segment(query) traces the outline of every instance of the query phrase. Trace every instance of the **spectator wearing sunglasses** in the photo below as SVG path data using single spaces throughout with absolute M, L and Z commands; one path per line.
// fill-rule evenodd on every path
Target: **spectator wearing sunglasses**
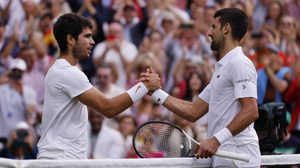
M 295 72 L 296 72 L 296 69 L 295 64 L 297 56 L 299 56 L 300 55 L 300 51 L 299 47 L 296 42 L 296 23 L 295 19 L 291 16 L 290 15 L 286 15 L 282 17 L 280 24 L 280 40 L 279 42 L 280 46 L 280 50 L 286 53 L 287 57 L 287 62 L 289 67 Z

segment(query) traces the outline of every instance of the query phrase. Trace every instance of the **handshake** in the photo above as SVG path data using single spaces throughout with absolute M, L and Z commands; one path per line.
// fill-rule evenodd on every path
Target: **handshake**
M 151 66 L 150 68 L 148 68 L 146 73 L 141 73 L 140 79 L 138 79 L 138 82 L 143 82 L 143 83 L 146 87 L 148 90 L 148 94 L 150 95 L 156 90 L 161 88 L 161 80 L 158 74 L 154 73 L 154 72 Z
M 151 66 L 150 68 L 147 69 L 147 72 L 143 73 L 142 72 L 139 80 L 138 78 L 138 82 L 140 83 L 137 84 L 127 91 L 127 92 L 132 100 L 133 104 L 134 103 L 140 99 L 146 94 L 151 95 L 152 98 L 157 102 L 161 104 L 165 101 L 164 100 L 168 97 L 168 94 L 164 92 L 160 89 L 161 87 L 161 80 L 158 74 L 154 73 L 154 72 Z

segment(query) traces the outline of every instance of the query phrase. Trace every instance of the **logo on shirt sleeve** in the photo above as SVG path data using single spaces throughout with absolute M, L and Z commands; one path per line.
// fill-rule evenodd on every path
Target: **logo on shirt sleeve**
M 243 89 L 246 89 L 247 88 L 244 84 L 243 87 Z

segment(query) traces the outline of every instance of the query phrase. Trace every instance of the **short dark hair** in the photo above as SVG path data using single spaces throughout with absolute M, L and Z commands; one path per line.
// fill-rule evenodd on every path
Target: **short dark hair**
M 67 52 L 68 47 L 67 46 L 67 35 L 69 34 L 75 38 L 75 40 L 77 40 L 80 33 L 82 33 L 82 29 L 87 27 L 91 29 L 93 27 L 91 22 L 86 18 L 73 13 L 70 13 L 60 16 L 54 25 L 53 32 L 56 40 L 59 46 L 60 50 L 60 52 L 64 53 Z
M 245 12 L 237 8 L 224 8 L 220 10 L 219 10 L 215 13 L 214 18 L 216 18 L 220 16 L 220 18 L 219 20 L 221 24 L 221 28 L 227 23 L 229 23 L 231 27 L 232 31 L 232 36 L 234 40 L 236 40 L 240 41 L 246 33 L 248 29 L 249 25 L 249 22 L 248 17 Z
M 25 51 L 33 49 L 35 50 L 35 47 L 34 49 L 33 45 L 26 43 L 25 44 L 25 45 L 20 48 L 17 54 L 17 56 L 20 56 L 23 51 Z

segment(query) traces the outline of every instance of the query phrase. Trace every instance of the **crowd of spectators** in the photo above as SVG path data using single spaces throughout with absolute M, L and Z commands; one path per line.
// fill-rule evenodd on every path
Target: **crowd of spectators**
M 44 79 L 48 69 L 57 58 L 59 54 L 58 46 L 53 35 L 53 26 L 57 18 L 63 14 L 72 12 L 87 17 L 93 25 L 92 33 L 95 44 L 90 58 L 80 61 L 77 66 L 86 74 L 92 84 L 97 88 L 107 97 L 113 97 L 122 93 L 135 84 L 141 72 L 145 72 L 150 65 L 162 80 L 162 89 L 177 98 L 189 101 L 193 101 L 209 82 L 214 72 L 214 63 L 219 60 L 218 53 L 210 50 L 210 39 L 207 35 L 213 21 L 213 16 L 216 11 L 222 8 L 231 7 L 239 8 L 245 11 L 250 21 L 250 28 L 240 44 L 243 48 L 243 52 L 253 61 L 258 73 L 258 105 L 273 102 L 284 102 L 291 115 L 289 131 L 293 137 L 300 138 L 300 4 L 300 0 L 125 0 L 5 0 L 0 2 L 0 157 L 23 159 L 31 159 L 36 158 L 37 150 L 36 144 L 39 139 L 41 118 L 43 113 Z M 182 128 L 198 141 L 206 139 L 206 132 L 207 120 L 205 116 L 195 123 L 191 123 L 175 115 L 159 104 L 156 103 L 147 95 L 123 113 L 113 119 L 106 119 L 92 109 L 88 109 L 90 126 L 88 131 L 90 140 L 88 157 L 92 159 L 111 158 L 137 158 L 132 146 L 131 141 L 135 129 L 144 122 L 152 120 L 168 121 L 176 124 Z

